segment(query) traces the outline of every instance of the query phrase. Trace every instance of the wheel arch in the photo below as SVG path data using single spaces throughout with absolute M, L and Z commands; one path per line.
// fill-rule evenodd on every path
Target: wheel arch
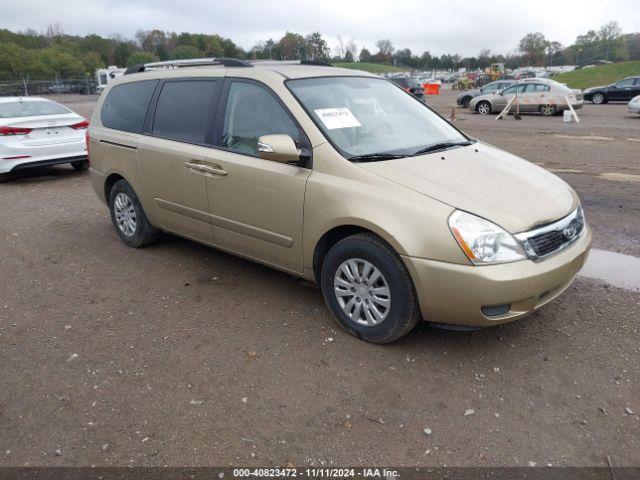
M 479 110 L 479 106 L 484 103 L 486 103 L 489 105 L 490 109 L 490 113 L 493 113 L 494 109 L 493 103 L 489 100 L 487 99 L 484 99 L 477 101 L 474 109 L 477 113 Z
M 117 181 L 122 180 L 127 180 L 123 176 L 118 173 L 110 173 L 106 178 L 104 184 L 104 193 L 107 203 L 109 202 L 109 198 L 110 192 L 113 187 Z
M 404 253 L 400 245 L 394 237 L 387 232 L 374 225 L 359 224 L 355 222 L 351 222 L 334 226 L 323 233 L 315 243 L 312 259 L 313 274 L 316 281 L 320 284 L 322 265 L 327 253 L 337 243 L 347 237 L 358 234 L 367 233 L 373 235 L 388 245 L 396 254 L 401 255 Z

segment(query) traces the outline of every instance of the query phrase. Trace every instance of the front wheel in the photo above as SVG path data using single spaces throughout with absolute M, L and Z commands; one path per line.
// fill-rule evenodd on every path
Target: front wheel
M 483 101 L 477 104 L 476 108 L 477 112 L 482 115 L 487 115 L 491 113 L 491 105 L 488 101 Z
M 602 104 L 606 103 L 606 98 L 604 94 L 602 93 L 597 93 L 593 95 L 592 99 L 592 103 L 595 104 Z
M 407 270 L 399 256 L 382 240 L 371 234 L 359 234 L 343 239 L 333 246 L 326 256 L 322 266 L 321 283 L 324 299 L 341 326 L 349 333 L 367 342 L 381 344 L 393 342 L 410 332 L 421 317 L 412 281 Z
M 112 222 L 120 238 L 127 246 L 136 248 L 145 246 L 155 241 L 159 235 L 159 230 L 152 226 L 149 222 L 138 198 L 135 192 L 129 183 L 125 180 L 119 180 L 113 186 L 109 195 L 109 205 Z

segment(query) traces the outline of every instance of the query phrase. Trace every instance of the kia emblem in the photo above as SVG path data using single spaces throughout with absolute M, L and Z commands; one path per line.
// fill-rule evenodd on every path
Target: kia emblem
M 565 238 L 569 240 L 573 239 L 576 235 L 577 234 L 577 230 L 576 226 L 572 225 L 567 226 L 563 231 L 563 236 L 564 234 Z

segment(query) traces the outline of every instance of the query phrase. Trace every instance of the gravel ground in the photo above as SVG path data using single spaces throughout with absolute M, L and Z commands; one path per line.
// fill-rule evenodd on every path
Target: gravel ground
M 524 321 L 471 333 L 441 331 L 422 325 L 401 341 L 388 346 L 367 345 L 339 331 L 327 311 L 318 288 L 287 275 L 169 235 L 148 249 L 134 250 L 123 247 L 112 228 L 105 207 L 95 198 L 86 174 L 61 166 L 21 175 L 0 188 L 0 465 L 146 466 L 219 465 L 367 465 L 496 466 L 539 465 L 604 466 L 607 454 L 616 465 L 640 466 L 640 294 L 579 278 L 563 296 Z M 457 126 L 480 139 L 506 149 L 557 172 L 579 192 L 595 234 L 594 246 L 640 257 L 640 117 L 628 116 L 624 105 L 584 106 L 579 124 L 531 115 L 499 122 L 457 109 Z M 446 91 L 427 102 L 449 117 L 456 92 Z M 93 99 L 63 96 L 62 100 L 83 115 L 90 115 Z

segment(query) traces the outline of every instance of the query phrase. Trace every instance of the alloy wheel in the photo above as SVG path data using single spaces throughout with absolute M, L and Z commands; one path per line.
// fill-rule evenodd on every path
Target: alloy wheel
M 367 326 L 376 326 L 385 320 L 390 312 L 391 302 L 391 293 L 388 282 L 378 268 L 368 261 L 361 259 L 350 259 L 343 262 L 338 268 L 334 277 L 334 291 L 339 305 L 342 310 L 350 319 L 359 324 Z
M 478 113 L 482 114 L 480 115 L 485 115 L 489 114 L 491 109 L 489 104 L 485 102 L 482 102 L 478 107 Z
M 114 200 L 114 212 L 117 225 L 120 230 L 124 235 L 129 237 L 134 235 L 137 227 L 137 219 L 135 209 L 129 196 L 124 193 L 118 193 Z

